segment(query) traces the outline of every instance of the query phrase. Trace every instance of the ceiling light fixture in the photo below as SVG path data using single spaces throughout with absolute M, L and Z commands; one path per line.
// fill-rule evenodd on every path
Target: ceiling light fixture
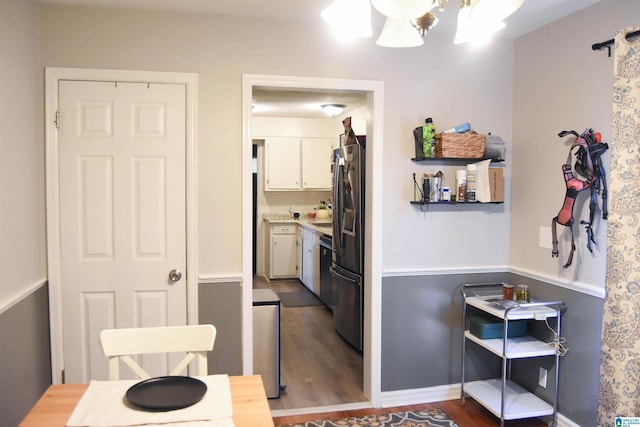
M 521 7 L 525 0 L 482 0 L 477 2 L 473 7 L 472 14 L 472 20 L 487 21 L 502 21 L 512 14 Z
M 422 45 L 424 42 L 415 26 L 413 26 L 409 20 L 392 18 L 388 17 L 385 22 L 384 27 L 379 37 L 376 42 L 379 46 L 388 47 L 399 48 L 414 47 Z
M 515 11 L 515 9 L 505 7 L 499 8 L 495 8 L 484 6 L 486 1 L 493 2 L 493 0 L 462 0 L 461 8 L 458 15 L 458 25 L 454 43 L 459 44 L 468 42 L 481 43 L 486 41 L 492 34 L 505 28 L 506 24 L 502 20 L 505 16 L 507 10 Z M 503 4 L 517 2 L 521 5 L 524 0 L 499 0 Z M 481 5 L 481 9 L 477 8 Z
M 325 113 L 332 117 L 334 117 L 341 113 L 344 109 L 347 106 L 343 104 L 323 104 L 321 106 Z
M 439 20 L 435 15 L 429 12 L 424 15 L 410 21 L 413 26 L 417 29 L 419 33 L 422 37 L 426 36 L 429 30 L 436 26 Z
M 331 26 L 332 30 L 342 38 L 371 37 L 373 33 L 371 25 L 371 4 L 369 0 L 334 0 L 336 1 L 321 12 L 321 16 Z
M 429 11 L 436 7 L 442 13 L 447 0 L 335 0 L 333 4 L 322 12 L 323 18 L 331 24 L 333 28 L 345 35 L 367 37 L 372 36 L 371 21 L 371 6 L 387 18 L 382 31 L 376 43 L 385 47 L 416 47 L 424 43 L 420 36 L 424 37 L 438 22 L 438 18 Z M 456 44 L 486 40 L 491 34 L 506 27 L 503 20 L 512 14 L 522 6 L 525 0 L 462 0 L 457 20 L 458 24 L 454 42 Z
M 436 5 L 437 1 L 435 0 L 371 0 L 374 8 L 387 17 L 392 18 L 410 20 L 421 16 L 427 13 Z

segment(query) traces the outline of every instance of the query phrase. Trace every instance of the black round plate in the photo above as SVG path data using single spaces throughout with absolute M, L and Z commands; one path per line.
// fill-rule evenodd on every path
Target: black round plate
M 134 385 L 127 390 L 126 395 L 127 400 L 132 404 L 143 409 L 155 411 L 181 409 L 192 405 L 200 401 L 204 396 L 207 390 L 207 386 L 201 381 L 195 378 L 182 376 L 166 376 L 164 377 L 151 378 L 140 382 Z

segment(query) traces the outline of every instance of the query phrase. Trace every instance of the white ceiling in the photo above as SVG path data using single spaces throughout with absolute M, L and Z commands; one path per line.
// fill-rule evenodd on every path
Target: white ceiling
M 38 0 L 44 3 L 54 3 L 153 10 L 239 16 L 247 16 L 300 21 L 315 21 L 321 19 L 320 12 L 334 0 Z M 322 117 L 322 112 L 318 105 L 325 103 L 341 103 L 353 108 L 365 104 L 364 93 L 344 92 L 292 91 L 265 89 L 254 89 L 254 105 L 262 107 L 254 109 L 254 115 L 301 117 Z M 597 2 L 601 0 L 525 0 L 523 6 L 505 21 L 508 26 L 497 35 L 502 38 L 514 39 L 558 19 Z M 444 13 L 436 10 L 431 11 L 440 19 L 438 23 L 429 33 L 454 36 L 457 22 L 457 13 L 461 0 L 448 0 Z M 374 10 L 373 15 L 374 39 L 383 25 L 383 17 Z

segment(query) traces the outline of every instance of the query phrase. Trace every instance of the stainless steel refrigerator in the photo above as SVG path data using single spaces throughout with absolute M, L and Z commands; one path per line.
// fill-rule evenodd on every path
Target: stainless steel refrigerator
M 333 315 L 334 325 L 339 334 L 355 348 L 362 351 L 363 323 L 363 315 L 364 233 L 365 169 L 365 137 L 352 135 L 345 139 L 345 145 L 333 151 L 332 164 L 333 179 L 332 188 L 333 220 L 332 260 L 331 271 L 333 289 Z

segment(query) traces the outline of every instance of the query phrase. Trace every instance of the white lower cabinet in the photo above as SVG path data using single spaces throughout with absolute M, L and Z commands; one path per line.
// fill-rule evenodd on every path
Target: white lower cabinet
M 283 225 L 279 224 L 270 226 L 269 278 L 273 279 L 288 278 L 294 278 L 298 276 L 297 265 L 298 256 L 297 255 L 297 225 Z
M 511 331 L 509 324 L 515 321 L 544 321 L 551 318 L 555 323 L 556 340 L 560 338 L 561 316 L 566 305 L 561 301 L 554 301 L 523 303 L 501 303 L 501 284 L 467 284 L 462 286 L 463 304 L 463 324 L 465 328 L 462 343 L 461 399 L 464 401 L 466 395 L 474 399 L 501 420 L 500 426 L 504 427 L 504 421 L 536 417 L 552 416 L 551 426 L 557 426 L 557 412 L 559 365 L 560 351 L 553 345 L 528 335 L 509 338 Z M 533 358 L 534 357 L 554 357 L 556 375 L 554 400 L 550 404 L 510 379 L 510 364 L 513 359 Z M 467 353 L 467 342 L 472 342 L 502 360 L 502 373 L 500 378 L 467 382 L 465 368 L 471 355 Z M 473 326 L 471 319 L 473 315 L 491 320 L 485 326 L 499 326 L 500 338 L 493 338 L 482 333 L 490 328 L 481 329 L 476 322 Z M 492 288 L 496 288 L 496 294 L 491 294 Z
M 320 258 L 319 235 L 311 230 L 305 228 L 303 229 L 302 250 L 302 267 L 301 280 L 304 285 L 315 294 L 319 296 L 320 290 L 320 279 L 319 275 L 320 269 L 319 262 Z

